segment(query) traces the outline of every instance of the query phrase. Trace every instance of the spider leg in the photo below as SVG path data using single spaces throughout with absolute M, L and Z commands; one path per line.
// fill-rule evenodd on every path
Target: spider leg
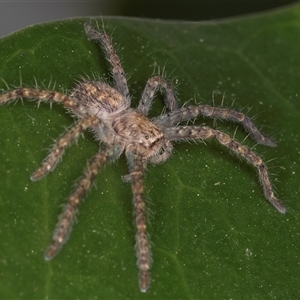
M 90 126 L 95 126 L 101 121 L 95 117 L 87 117 L 89 118 L 83 119 L 78 122 L 65 134 L 56 142 L 51 151 L 43 162 L 40 168 L 37 169 L 31 176 L 31 180 L 34 181 L 39 180 L 49 172 L 53 170 L 62 156 L 66 147 L 74 140 L 77 139 L 80 134 Z
M 211 118 L 215 118 L 224 120 L 228 120 L 242 125 L 245 131 L 249 133 L 251 138 L 258 143 L 268 146 L 275 147 L 276 143 L 269 138 L 264 136 L 257 128 L 250 119 L 245 114 L 231 109 L 219 107 L 215 107 L 207 105 L 199 105 L 195 106 L 191 106 L 183 107 L 177 110 L 164 115 L 162 115 L 152 120 L 158 126 L 170 127 L 178 124 L 185 121 L 195 118 L 200 115 L 206 116 Z
M 148 115 L 155 94 L 159 88 L 163 90 L 165 93 L 165 104 L 168 109 L 172 111 L 178 108 L 178 103 L 174 87 L 173 86 L 169 81 L 164 78 L 160 76 L 154 76 L 150 78 L 149 78 L 144 89 L 142 96 L 137 109 L 138 112 L 146 116 Z
M 16 89 L 0 95 L 0 105 L 7 103 L 8 103 L 19 98 L 37 99 L 39 102 L 46 101 L 53 101 L 58 103 L 62 103 L 65 106 L 71 109 L 76 108 L 77 104 L 75 100 L 71 97 L 59 92 L 52 91 L 27 88 L 18 88 Z
M 117 90 L 124 96 L 127 102 L 127 106 L 131 105 L 130 104 L 130 98 L 128 86 L 126 78 L 125 73 L 120 60 L 115 50 L 111 39 L 108 34 L 104 31 L 98 31 L 88 23 L 84 24 L 85 31 L 89 40 L 98 41 L 101 45 L 105 53 L 105 55 L 111 66 L 111 70 L 116 86 Z
M 251 164 L 257 168 L 259 174 L 259 178 L 263 188 L 264 194 L 267 200 L 280 212 L 284 214 L 287 210 L 285 208 L 275 196 L 270 180 L 266 164 L 261 158 L 247 147 L 234 140 L 228 135 L 218 130 L 216 130 L 206 126 L 181 126 L 177 127 L 166 128 L 164 131 L 166 138 L 175 141 L 175 140 L 200 139 L 204 140 L 205 139 L 215 138 L 221 144 L 239 156 L 247 160 Z
M 68 238 L 76 213 L 77 207 L 90 187 L 94 179 L 98 173 L 101 166 L 108 161 L 112 161 L 118 158 L 122 151 L 120 148 L 112 146 L 114 147 L 108 147 L 105 149 L 98 152 L 89 163 L 85 171 L 83 177 L 79 181 L 75 189 L 69 198 L 68 202 L 65 206 L 62 213 L 59 218 L 57 225 L 52 237 L 52 242 L 46 251 L 44 256 L 45 260 L 51 260 L 59 251 Z
M 149 287 L 150 279 L 151 255 L 149 242 L 147 233 L 146 229 L 147 227 L 145 202 L 143 196 L 143 183 L 142 179 L 143 175 L 143 160 L 141 155 L 136 150 L 134 146 L 129 146 L 126 150 L 127 161 L 129 165 L 130 179 L 132 190 L 133 196 L 133 200 L 135 215 L 135 223 L 137 231 L 136 236 L 137 265 L 139 270 L 139 284 L 141 292 L 146 292 Z

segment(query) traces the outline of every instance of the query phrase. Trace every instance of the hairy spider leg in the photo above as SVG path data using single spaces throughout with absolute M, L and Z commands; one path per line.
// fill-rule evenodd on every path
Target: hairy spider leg
M 142 114 L 146 116 L 148 115 L 154 96 L 158 89 L 161 89 L 163 93 L 164 91 L 165 96 L 164 99 L 166 107 L 171 111 L 172 111 L 178 108 L 178 101 L 176 95 L 176 93 L 174 87 L 171 82 L 170 82 L 166 79 L 160 76 L 153 76 L 147 80 L 147 82 L 141 97 L 141 99 L 137 108 L 137 111 Z
M 150 246 L 147 233 L 146 209 L 143 194 L 144 189 L 143 186 L 143 171 L 144 167 L 143 158 L 134 146 L 128 146 L 126 150 L 126 155 L 129 167 L 129 172 L 131 173 L 126 176 L 130 176 L 130 180 L 132 189 L 133 197 L 133 201 L 135 216 L 135 223 L 137 232 L 136 235 L 136 244 L 137 266 L 139 270 L 139 287 L 142 292 L 146 292 L 149 287 L 150 281 L 150 270 L 152 261 L 151 256 Z
M 28 88 L 18 88 L 13 90 L 6 93 L 0 95 L 0 105 L 4 104 L 17 99 L 19 98 L 36 99 L 40 102 L 49 101 L 53 101 L 58 103 L 62 103 L 65 106 L 69 108 L 75 108 L 77 105 L 76 101 L 72 98 L 62 93 L 53 91 L 43 90 L 34 89 Z
M 125 75 L 125 73 L 120 60 L 113 46 L 111 38 L 107 35 L 105 31 L 96 31 L 94 27 L 87 23 L 84 24 L 85 31 L 89 40 L 98 41 L 102 47 L 104 51 L 106 58 L 110 63 L 112 75 L 117 89 L 125 98 L 127 106 L 131 105 L 130 104 L 130 96 L 127 81 Z
M 251 138 L 258 143 L 266 146 L 275 147 L 276 143 L 269 138 L 264 136 L 257 128 L 250 119 L 245 114 L 231 109 L 218 107 L 214 107 L 209 105 L 198 105 L 196 106 L 189 106 L 178 109 L 165 115 L 162 115 L 151 120 L 157 125 L 166 127 L 170 127 L 178 124 L 184 121 L 187 121 L 200 115 L 206 116 L 211 118 L 215 118 L 223 120 L 228 120 L 242 125 L 245 131 L 249 133 Z
M 48 155 L 43 162 L 40 168 L 37 169 L 31 176 L 31 180 L 35 181 L 40 179 L 54 169 L 57 164 L 61 158 L 64 152 L 66 147 L 70 145 L 73 141 L 77 139 L 79 135 L 89 127 L 98 125 L 102 121 L 93 116 L 79 121 L 60 138 L 54 145 L 52 149 Z
M 286 213 L 286 209 L 275 196 L 269 177 L 267 167 L 261 157 L 257 155 L 247 147 L 238 142 L 234 140 L 228 135 L 218 130 L 216 130 L 206 126 L 180 126 L 178 127 L 173 127 L 164 129 L 165 136 L 172 141 L 184 140 L 193 139 L 199 139 L 203 140 L 206 139 L 215 138 L 221 144 L 239 156 L 247 160 L 251 165 L 255 166 L 258 170 L 260 182 L 261 182 L 266 199 L 281 213 Z
M 110 146 L 105 149 L 103 149 L 97 153 L 89 163 L 82 177 L 79 181 L 74 191 L 69 198 L 67 203 L 64 208 L 62 213 L 59 218 L 57 225 L 52 237 L 52 242 L 46 251 L 44 258 L 47 260 L 51 260 L 59 251 L 68 238 L 70 232 L 73 224 L 76 213 L 77 207 L 83 198 L 90 187 L 93 181 L 98 173 L 101 166 L 108 161 L 113 161 L 117 159 L 120 155 L 122 151 L 116 146 Z

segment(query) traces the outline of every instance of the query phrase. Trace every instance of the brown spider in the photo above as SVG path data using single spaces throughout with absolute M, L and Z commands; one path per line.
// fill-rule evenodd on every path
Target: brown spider
M 86 129 L 91 128 L 95 133 L 101 144 L 100 150 L 89 163 L 82 177 L 68 200 L 60 217 L 53 235 L 51 243 L 45 253 L 45 259 L 50 260 L 57 254 L 67 239 L 74 220 L 77 207 L 90 187 L 100 168 L 104 163 L 118 159 L 124 150 L 129 166 L 129 174 L 124 176 L 124 180 L 131 183 L 134 209 L 135 213 L 137 266 L 139 270 L 139 285 L 142 292 L 147 291 L 150 281 L 150 269 L 152 261 L 147 231 L 143 181 L 143 173 L 148 163 L 156 164 L 165 162 L 171 154 L 173 147 L 172 142 L 183 140 L 202 140 L 214 138 L 229 150 L 244 158 L 257 169 L 266 199 L 281 213 L 285 213 L 286 209 L 275 196 L 269 177 L 266 165 L 260 157 L 247 147 L 234 140 L 228 135 L 218 130 L 205 126 L 179 126 L 180 123 L 188 121 L 201 115 L 209 117 L 227 120 L 241 124 L 251 137 L 257 143 L 273 147 L 277 145 L 273 141 L 262 135 L 247 116 L 240 112 L 225 108 L 202 105 L 187 106 L 179 108 L 173 86 L 165 79 L 159 76 L 154 76 L 148 79 L 137 109 L 130 108 L 130 96 L 126 78 L 119 58 L 116 53 L 109 35 L 104 31 L 98 31 L 89 24 L 85 24 L 84 28 L 89 40 L 100 42 L 106 57 L 110 64 L 114 85 L 113 87 L 101 81 L 85 80 L 77 84 L 69 96 L 59 92 L 21 87 L 0 95 L 0 105 L 21 98 L 32 98 L 41 101 L 52 101 L 63 104 L 70 112 L 77 116 L 78 120 L 73 127 L 60 137 L 40 167 L 30 176 L 33 181 L 40 179 L 55 168 L 65 149 L 73 141 Z M 165 104 L 170 112 L 151 119 L 147 117 L 155 94 L 158 89 L 162 89 L 165 94 Z

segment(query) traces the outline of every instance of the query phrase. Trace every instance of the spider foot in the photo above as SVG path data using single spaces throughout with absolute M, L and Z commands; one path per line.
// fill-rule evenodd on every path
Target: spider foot
M 287 210 L 286 209 L 281 203 L 280 201 L 275 195 L 271 186 L 271 184 L 268 177 L 265 176 L 267 175 L 263 173 L 267 170 L 264 169 L 266 169 L 264 165 L 263 165 L 259 167 L 260 178 L 263 186 L 264 194 L 266 198 L 280 213 L 285 214 Z
M 148 271 L 149 270 L 144 270 L 139 272 L 139 283 L 140 291 L 142 292 L 146 292 L 148 290 L 150 281 L 150 275 Z
M 286 213 L 286 209 L 280 202 L 276 197 L 273 197 L 268 199 L 273 206 L 281 213 L 284 214 Z
M 48 261 L 54 258 L 58 252 L 59 252 L 61 248 L 63 243 L 61 243 L 58 241 L 53 241 L 50 245 L 45 252 L 44 257 L 45 260 Z
M 38 169 L 33 173 L 32 174 L 30 177 L 31 181 L 36 181 L 41 179 L 48 171 L 47 169 L 47 171 L 43 170 L 40 168 Z

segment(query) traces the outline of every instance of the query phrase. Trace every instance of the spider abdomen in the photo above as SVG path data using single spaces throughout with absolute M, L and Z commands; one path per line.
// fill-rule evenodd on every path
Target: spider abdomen
M 77 84 L 73 91 L 71 95 L 72 98 L 76 98 L 81 105 L 79 109 L 79 114 L 89 115 L 92 116 L 96 116 L 99 118 L 105 118 L 109 115 L 123 110 L 127 108 L 127 103 L 123 95 L 122 95 L 114 88 L 105 83 L 98 81 L 85 81 Z

